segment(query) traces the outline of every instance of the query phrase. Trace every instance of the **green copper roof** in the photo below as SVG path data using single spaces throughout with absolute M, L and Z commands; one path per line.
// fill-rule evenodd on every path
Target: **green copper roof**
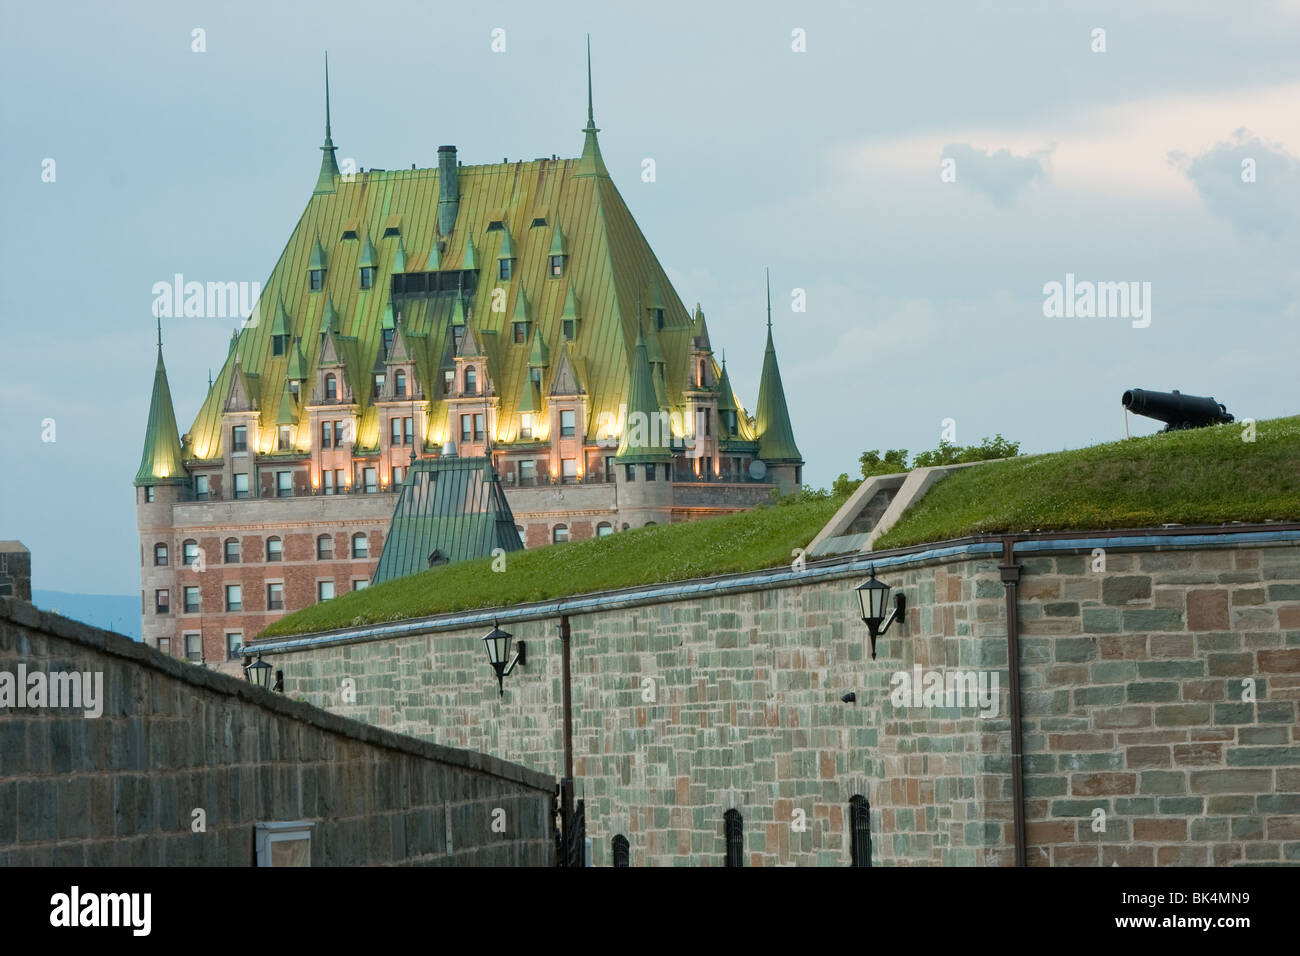
M 188 482 L 188 474 L 183 464 L 182 450 L 161 349 L 159 345 L 148 420 L 140 465 L 135 480 L 136 486 L 166 484 L 182 484 Z
M 326 254 L 317 235 L 309 262 L 309 270 L 322 270 L 326 268 Z
M 301 348 L 300 339 L 295 338 L 290 354 L 286 375 L 286 379 L 290 381 L 303 381 L 308 378 L 307 365 Z
M 441 266 L 441 254 L 439 246 L 435 238 L 435 240 L 429 251 L 423 271 L 433 271 L 438 270 Z
M 557 224 L 554 230 L 552 243 L 549 252 L 549 256 L 566 256 L 564 236 L 562 228 Z
M 772 337 L 769 285 L 768 298 L 768 320 L 767 339 L 756 411 L 756 430 L 758 434 L 758 456 L 765 461 L 785 461 L 802 462 L 802 457 L 795 443 Z
M 517 296 L 516 296 L 514 309 L 512 315 L 512 322 L 527 322 L 530 316 L 527 299 L 523 283 L 521 282 Z
M 672 460 L 672 452 L 665 443 L 662 410 L 656 392 L 655 384 L 642 335 L 639 330 L 631 362 L 631 377 L 628 394 L 627 415 L 617 454 L 619 460 L 625 462 L 647 462 Z
M 297 422 L 297 412 L 291 391 L 286 387 L 282 393 L 277 415 L 276 420 L 276 425 L 295 425 Z
M 292 334 L 292 323 L 288 314 L 282 296 L 278 301 L 276 313 L 271 332 L 272 336 L 287 336 Z
M 397 238 L 397 246 L 391 269 L 392 272 L 398 273 L 407 271 L 405 250 L 400 234 Z
M 323 311 L 322 322 L 322 331 L 332 331 L 338 334 L 341 330 L 340 323 L 340 317 L 333 303 L 332 297 L 327 295 L 325 307 Z
M 527 412 L 536 413 L 542 411 L 542 403 L 540 390 L 537 384 L 529 377 L 524 377 L 523 382 L 523 390 L 516 410 L 521 413 Z
M 379 421 L 368 378 L 380 348 L 388 305 L 400 310 L 417 380 L 428 397 L 426 444 L 439 445 L 454 431 L 440 387 L 456 324 L 470 322 L 496 398 L 502 434 L 514 434 L 533 349 L 513 346 L 510 326 L 513 301 L 501 312 L 492 312 L 497 249 L 475 249 L 493 219 L 524 225 L 541 216 L 563 231 L 566 259 L 563 278 L 550 278 L 548 253 L 553 241 L 539 228 L 515 241 L 515 285 L 526 284 L 528 320 L 552 352 L 563 337 L 563 321 L 581 310 L 581 331 L 572 345 L 573 364 L 585 393 L 590 438 L 602 414 L 616 420 L 628 399 L 635 340 L 647 321 L 639 298 L 657 288 L 664 303 L 664 327 L 648 345 L 662 361 L 661 386 L 669 407 L 678 407 L 689 379 L 695 325 L 612 179 L 604 171 L 588 176 L 595 156 L 589 148 L 584 158 L 457 166 L 458 214 L 451 232 L 438 237 L 439 168 L 372 170 L 334 179 L 332 192 L 312 196 L 263 286 L 259 310 L 270 317 L 283 297 L 293 335 L 300 336 L 309 381 L 314 380 L 323 345 L 320 333 L 337 319 L 336 350 L 357 406 L 357 446 L 372 449 L 380 444 Z M 273 427 L 287 370 L 287 358 L 273 355 L 270 320 L 246 328 L 221 369 L 190 428 L 192 457 L 210 462 L 222 455 L 222 416 L 238 355 L 261 427 Z M 438 241 L 446 242 L 439 260 L 442 270 L 478 269 L 480 276 L 472 294 L 391 297 L 391 274 L 399 261 L 396 242 L 373 242 L 393 216 L 400 216 L 405 265 L 418 267 L 410 250 L 432 250 Z M 329 264 L 321 291 L 310 291 L 308 265 L 318 236 Z M 372 289 L 361 291 L 357 276 L 363 258 L 377 269 Z M 751 418 L 739 414 L 740 439 L 755 440 Z M 346 229 L 354 229 L 361 240 L 342 239 Z
M 694 343 L 697 349 L 705 351 L 712 350 L 704 314 L 698 303 L 695 314 L 695 322 Z
M 517 258 L 515 247 L 508 224 L 502 230 L 502 237 L 498 259 L 513 259 Z
M 366 238 L 361 257 L 358 264 L 359 268 L 378 267 L 379 255 L 371 239 L 369 229 L 367 229 Z
M 592 93 L 591 70 L 590 43 L 588 37 L 587 63 L 588 71 L 588 119 L 584 130 L 584 144 L 582 154 L 575 172 L 575 177 L 603 177 L 608 178 L 609 174 L 600 151 L 597 136 L 599 130 L 595 125 Z
M 418 461 L 410 467 L 403 482 L 373 582 L 379 583 L 423 571 L 437 564 L 455 562 L 490 556 L 495 548 L 508 552 L 523 550 L 511 510 L 489 459 L 445 457 Z
M 738 408 L 728 374 L 725 357 L 721 369 L 717 385 L 718 397 L 718 411 L 737 411 Z

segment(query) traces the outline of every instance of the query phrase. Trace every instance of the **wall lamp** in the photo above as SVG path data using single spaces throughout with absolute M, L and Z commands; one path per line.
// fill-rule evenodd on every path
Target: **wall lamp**
M 260 652 L 255 662 L 244 664 L 245 677 L 249 683 L 262 689 L 269 689 L 272 666 L 262 660 Z
M 522 640 L 518 642 L 514 656 L 510 658 L 512 635 L 501 629 L 494 621 L 494 629 L 483 638 L 490 662 L 498 679 L 500 696 L 504 697 L 503 678 L 512 672 L 516 665 L 526 665 L 526 647 Z
M 862 618 L 867 626 L 870 637 L 871 657 L 876 658 L 875 646 L 877 637 L 885 633 L 895 620 L 906 617 L 906 600 L 902 593 L 895 595 L 893 608 L 886 614 L 886 609 L 889 605 L 890 587 L 875 578 L 874 567 L 870 567 L 870 579 L 855 589 L 860 602 Z

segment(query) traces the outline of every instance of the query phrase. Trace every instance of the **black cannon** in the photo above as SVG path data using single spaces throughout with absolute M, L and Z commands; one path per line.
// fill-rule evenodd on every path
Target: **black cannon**
M 1234 416 L 1212 397 L 1201 397 L 1185 395 L 1176 390 L 1168 393 L 1134 388 L 1123 392 L 1122 406 L 1136 414 L 1164 422 L 1166 426 L 1165 431 L 1196 428 L 1234 422 Z

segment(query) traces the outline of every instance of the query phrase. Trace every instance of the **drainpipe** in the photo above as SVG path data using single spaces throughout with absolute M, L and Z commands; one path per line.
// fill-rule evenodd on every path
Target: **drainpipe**
M 573 765 L 572 722 L 571 657 L 570 649 L 571 641 L 570 620 L 568 615 L 562 615 L 560 619 L 560 636 L 562 645 L 563 729 L 564 764 L 564 777 L 572 782 L 574 776 Z
M 1005 586 L 1008 660 L 1013 791 L 1013 815 L 1015 866 L 1023 868 L 1026 864 L 1026 848 L 1020 677 L 1020 656 L 1018 626 L 1018 586 L 1022 568 L 1014 562 L 1015 537 L 1007 536 L 1002 539 L 1003 563 L 1000 567 L 1001 579 Z

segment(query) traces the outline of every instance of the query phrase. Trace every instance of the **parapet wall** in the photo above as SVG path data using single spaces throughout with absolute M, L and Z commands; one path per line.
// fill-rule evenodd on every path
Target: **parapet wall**
M 442 747 L 362 724 L 193 665 L 174 660 L 129 639 L 37 610 L 23 602 L 0 598 L 0 694 L 8 676 L 78 672 L 103 688 L 97 700 L 81 699 L 79 707 L 29 706 L 36 698 L 0 707 L 0 866 L 99 865 L 253 866 L 258 823 L 310 823 L 310 858 L 312 865 L 551 865 L 554 857 L 551 816 L 555 779 L 495 758 Z

